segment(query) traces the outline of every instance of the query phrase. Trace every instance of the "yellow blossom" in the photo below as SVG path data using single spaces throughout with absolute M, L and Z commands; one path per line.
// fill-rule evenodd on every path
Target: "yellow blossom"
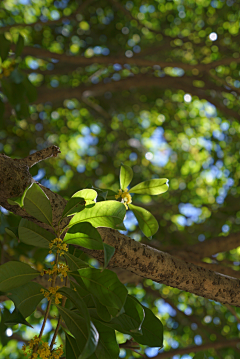
M 123 203 L 127 210 L 128 208 L 128 204 L 132 203 L 132 198 L 129 192 L 128 191 L 127 187 L 123 192 L 120 188 L 117 195 L 115 195 L 115 199 L 122 198 L 121 202 Z

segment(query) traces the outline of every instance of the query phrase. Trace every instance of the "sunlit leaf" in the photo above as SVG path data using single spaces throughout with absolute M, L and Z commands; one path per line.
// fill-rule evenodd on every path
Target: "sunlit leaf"
M 123 190 L 125 190 L 128 186 L 132 180 L 133 176 L 133 172 L 131 168 L 128 166 L 122 164 L 121 166 L 120 173 L 120 188 Z
M 114 201 L 105 201 L 96 203 L 94 207 L 90 208 L 86 208 L 82 211 L 74 216 L 71 220 L 69 225 L 70 227 L 78 223 L 83 222 L 89 222 L 95 227 L 107 227 L 114 228 L 118 224 L 122 222 L 125 216 L 126 211 L 125 207 L 122 203 Z
M 167 191 L 169 186 L 168 185 L 168 179 L 164 178 L 162 179 L 154 179 L 143 182 L 140 183 L 133 187 L 129 190 L 129 193 L 141 194 L 158 195 L 163 193 Z
M 150 237 L 155 234 L 158 230 L 159 226 L 157 221 L 153 215 L 148 211 L 145 209 L 141 207 L 135 206 L 131 204 L 129 204 L 129 209 L 132 210 L 138 221 L 139 226 L 142 231 L 145 235 L 146 237 Z

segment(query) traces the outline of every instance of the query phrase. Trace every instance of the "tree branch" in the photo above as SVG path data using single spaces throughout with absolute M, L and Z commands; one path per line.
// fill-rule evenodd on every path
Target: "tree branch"
M 219 302 L 240 306 L 240 281 L 235 278 L 225 276 L 187 262 L 155 249 L 141 243 L 137 242 L 113 229 L 99 227 L 98 230 L 104 242 L 116 248 L 115 254 L 110 262 L 110 266 L 126 269 L 142 277 L 150 278 L 154 281 L 187 291 Z M 52 206 L 53 212 L 53 226 L 57 225 L 66 202 L 60 195 L 54 193 L 42 185 L 41 187 L 48 197 Z M 12 206 L 7 202 L 5 194 L 5 199 L 0 198 L 0 204 L 5 208 L 46 228 L 51 229 L 47 225 L 39 222 L 20 207 L 16 206 Z M 14 177 L 15 169 L 12 165 L 12 163 L 20 164 L 22 160 L 14 160 L 1 154 L 0 159 L 4 159 L 7 170 L 7 176 L 11 176 L 13 170 L 12 177 Z M 25 167 L 18 166 L 19 178 L 19 186 L 24 191 L 25 176 L 31 180 L 28 174 Z M 0 165 L 0 178 L 3 178 L 4 184 L 1 188 L 1 192 L 4 193 L 9 193 L 9 183 L 5 178 L 6 174 Z M 97 251 L 89 250 L 80 247 L 86 253 L 103 262 L 103 251 Z M 66 226 L 70 219 L 66 218 L 62 226 Z M 16 196 L 21 195 L 20 191 Z M 12 181 L 10 187 L 13 185 Z
M 186 348 L 180 348 L 161 353 L 154 357 L 153 359 L 167 359 L 171 358 L 176 355 L 180 355 L 187 354 L 192 352 L 196 353 L 202 351 L 210 349 L 219 349 L 227 347 L 233 347 L 240 343 L 240 339 L 238 338 L 233 338 L 235 339 L 230 339 L 223 341 L 213 342 L 207 343 L 197 346 L 190 346 Z M 149 357 L 145 356 L 144 359 L 148 358 Z

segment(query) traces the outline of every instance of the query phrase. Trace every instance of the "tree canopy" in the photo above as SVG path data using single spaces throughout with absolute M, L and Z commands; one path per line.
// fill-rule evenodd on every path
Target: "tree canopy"
M 197 357 L 234 359 L 239 353 L 239 301 L 240 207 L 239 203 L 240 153 L 239 94 L 240 90 L 239 3 L 233 0 L 178 0 L 174 1 L 72 0 L 3 0 L 0 6 L 0 151 L 10 158 L 21 159 L 27 158 L 31 176 L 27 174 L 11 192 L 6 193 L 5 184 L 12 180 L 11 175 L 4 177 L 5 169 L 2 162 L 0 185 L 0 223 L 1 265 L 19 260 L 41 271 L 43 266 L 49 265 L 48 248 L 43 245 L 37 248 L 20 241 L 13 228 L 27 228 L 22 208 L 6 200 L 20 196 L 33 179 L 63 198 L 62 210 L 71 197 L 75 205 L 81 203 L 71 195 L 82 189 L 97 190 L 99 202 L 108 199 L 114 202 L 120 188 L 124 191 L 127 180 L 119 181 L 119 172 L 132 167 L 133 173 L 130 189 L 139 183 L 162 178 L 169 180 L 169 190 L 161 194 L 153 195 L 149 192 L 133 192 L 124 221 L 124 228 L 111 227 L 120 230 L 122 243 L 128 243 L 124 235 L 133 239 L 136 246 L 143 244 L 164 252 L 158 265 L 171 266 L 168 254 L 187 263 L 185 268 L 179 261 L 173 275 L 158 280 L 149 272 L 145 279 L 140 267 L 134 275 L 119 268 L 126 268 L 122 262 L 114 269 L 131 296 L 129 302 L 136 300 L 149 309 L 162 321 L 164 331 L 163 350 L 143 344 L 133 337 L 141 345 L 134 350 L 129 334 L 116 331 L 121 358 L 137 358 L 141 355 L 162 359 L 171 357 L 189 359 L 201 350 Z M 26 327 L 24 315 L 21 326 L 5 326 L 3 319 L 0 325 L 0 359 L 25 358 L 20 346 L 38 333 L 39 323 L 46 305 L 45 300 L 27 320 L 34 328 Z M 53 145 L 59 146 L 61 153 L 31 166 L 29 156 Z M 193 276 L 198 267 L 203 267 L 202 278 L 208 273 L 214 285 L 196 288 Z M 56 307 L 50 311 L 45 334 L 46 341 L 50 341 L 56 322 Z M 148 232 L 141 221 L 145 209 L 157 219 L 148 219 L 158 231 Z M 2 291 L 2 318 L 14 308 L 13 302 Z M 96 268 L 98 262 L 85 254 L 94 255 L 92 247 L 80 257 Z M 183 284 L 178 276 L 189 269 Z M 228 280 L 230 288 L 227 294 L 222 283 Z M 57 343 L 65 343 L 61 332 Z M 42 283 L 32 282 L 32 289 Z M 104 266 L 104 258 L 97 257 Z M 108 245 L 115 246 L 107 240 L 106 253 Z M 88 276 L 86 267 L 81 270 Z M 66 313 L 61 313 L 67 323 Z M 112 337 L 110 328 L 106 335 Z M 68 346 L 72 339 L 67 336 Z

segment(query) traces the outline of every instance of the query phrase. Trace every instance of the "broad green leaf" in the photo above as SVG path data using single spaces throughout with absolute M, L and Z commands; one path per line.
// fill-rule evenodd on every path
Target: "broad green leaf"
M 79 269 L 78 273 L 71 273 L 71 277 L 72 275 L 80 285 L 83 283 L 88 292 L 96 296 L 101 303 L 105 306 L 116 308 L 119 312 L 122 308 L 125 302 L 127 295 L 127 290 L 125 286 L 120 282 L 116 274 L 111 271 L 106 269 L 103 271 L 93 268 Z
M 40 221 L 47 224 L 51 225 L 52 223 L 52 210 L 50 202 L 47 196 L 46 195 L 39 186 L 35 183 L 33 183 L 29 188 L 25 196 L 24 201 L 24 209 L 31 215 Z
M 73 194 L 72 198 L 78 197 L 83 198 L 86 200 L 93 201 L 95 200 L 97 196 L 97 192 L 95 190 L 91 189 L 84 189 L 79 191 L 74 194 Z
M 89 222 L 95 227 L 106 227 L 115 228 L 116 225 L 122 223 L 126 213 L 126 210 L 124 204 L 114 201 L 105 201 L 96 203 L 94 207 L 90 208 L 86 208 L 82 211 L 74 216 L 71 220 L 69 224 L 70 227 L 78 223 L 83 222 Z
M 85 303 L 78 293 L 78 292 L 70 288 L 64 287 L 61 288 L 57 291 L 62 294 L 70 300 L 74 305 L 77 309 L 84 320 L 88 330 L 88 333 L 90 333 L 90 316 L 87 307 Z
M 119 330 L 120 332 L 125 331 L 134 333 L 135 332 L 140 334 L 142 333 L 138 333 L 141 331 L 141 327 L 145 318 L 145 312 L 142 306 L 138 301 L 137 299 L 130 295 L 128 295 L 125 303 L 124 308 L 125 312 L 121 315 L 117 317 L 112 319 L 111 323 L 115 324 L 115 329 Z
M 10 325 L 23 324 L 32 328 L 33 328 L 25 319 L 20 311 L 16 308 L 15 308 L 13 312 L 9 315 L 7 317 L 5 320 L 5 325 Z
M 112 318 L 112 317 L 107 308 L 107 307 L 100 303 L 96 296 L 91 296 L 94 302 L 94 305 L 96 308 L 97 313 L 100 319 L 104 321 L 109 322 Z
M 16 57 L 20 56 L 24 47 L 24 37 L 20 34 L 19 33 L 17 44 L 16 43 L 15 55 Z
M 5 38 L 4 34 L 0 34 L 0 56 L 2 60 L 2 62 L 6 60 L 5 59 L 8 57 L 9 49 L 10 51 L 11 42 Z
M 73 197 L 75 198 L 71 198 L 67 203 L 64 209 L 62 216 L 62 218 L 75 214 L 75 213 L 79 212 L 84 209 L 85 200 L 83 198 L 79 197 Z
M 12 237 L 12 238 L 16 238 L 18 237 L 18 233 L 17 228 L 12 228 L 10 229 L 6 227 L 5 228 L 6 233 Z
M 86 302 L 85 298 L 90 296 L 92 295 L 86 290 L 86 289 L 84 285 L 84 283 L 79 280 L 79 282 L 77 283 L 70 280 L 70 285 L 72 289 L 76 290 L 81 298 L 83 298 L 84 301 L 88 308 L 88 306 L 89 298 L 88 298 Z M 78 274 L 77 271 L 76 273 Z
M 129 204 L 129 208 L 134 214 L 138 221 L 139 226 L 142 231 L 146 237 L 150 237 L 155 234 L 158 230 L 159 226 L 157 221 L 155 218 L 150 212 L 143 208 Z
M 163 193 L 167 191 L 169 186 L 168 183 L 168 179 L 164 178 L 162 179 L 154 179 L 143 182 L 140 183 L 135 186 L 129 190 L 129 193 L 141 194 L 158 195 Z
M 69 229 L 64 238 L 64 242 L 81 246 L 85 248 L 98 250 L 103 249 L 103 244 L 102 239 L 99 233 L 90 223 L 86 222 L 81 222 L 83 223 L 78 223 L 74 225 Z
M 115 248 L 105 243 L 103 243 L 104 251 L 104 269 L 108 266 L 109 262 L 113 256 L 115 252 Z
M 99 339 L 99 334 L 97 330 L 92 322 L 90 322 L 90 333 L 84 320 L 78 315 L 74 312 L 60 306 L 57 307 L 66 325 L 69 330 L 74 336 L 81 354 L 77 359 L 85 359 L 95 352 Z
M 9 299 L 11 299 L 14 303 L 18 310 L 20 311 L 24 318 L 28 317 L 30 315 L 35 311 L 37 306 L 39 303 L 44 297 L 44 296 L 40 291 L 43 287 L 39 284 L 34 282 L 30 282 L 30 283 L 25 284 L 22 286 L 15 288 L 11 290 L 11 295 L 8 295 Z
M 131 333 L 132 336 L 139 344 L 146 345 L 150 347 L 162 347 L 163 343 L 163 326 L 160 320 L 153 314 L 151 310 L 146 307 L 142 305 L 143 308 L 145 313 L 145 318 L 143 322 L 141 327 L 142 331 L 142 335 L 134 332 Z
M 69 267 L 71 271 L 75 271 L 79 269 L 89 267 L 88 263 L 85 262 L 79 258 L 67 252 L 65 252 L 64 255 L 67 261 Z
M 124 305 L 124 313 L 114 318 L 110 321 L 105 320 L 101 317 L 101 313 L 97 310 L 97 313 L 100 318 L 105 321 L 107 325 L 116 330 L 120 332 L 128 334 L 137 333 L 142 334 L 141 327 L 145 317 L 145 313 L 142 306 L 135 298 L 128 294 L 126 301 Z M 90 316 L 96 318 L 96 309 L 90 309 Z
M 200 352 L 196 354 L 192 359 L 207 359 L 207 357 L 205 353 L 204 352 Z
M 20 262 L 14 261 L 10 261 L 0 266 L 0 291 L 6 292 L 11 290 L 12 289 L 25 284 L 29 282 L 40 274 L 39 272 L 33 269 L 27 264 Z
M 80 351 L 77 344 L 76 339 L 69 335 L 65 332 L 66 338 L 66 359 L 78 359 L 80 354 Z
M 95 326 L 99 333 L 99 341 L 98 345 L 94 354 L 89 357 L 89 359 L 118 359 L 119 357 L 119 346 L 116 340 L 116 336 L 114 330 L 106 326 L 101 322 L 93 318 L 93 322 Z
M 21 219 L 18 230 L 19 236 L 20 241 L 21 241 L 27 244 L 43 248 L 49 248 L 49 243 L 57 236 L 52 233 L 39 226 L 33 222 L 29 221 L 25 219 Z
M 132 170 L 129 166 L 121 164 L 120 175 L 120 188 L 123 190 L 125 190 L 128 186 L 132 180 L 133 176 L 133 172 Z

